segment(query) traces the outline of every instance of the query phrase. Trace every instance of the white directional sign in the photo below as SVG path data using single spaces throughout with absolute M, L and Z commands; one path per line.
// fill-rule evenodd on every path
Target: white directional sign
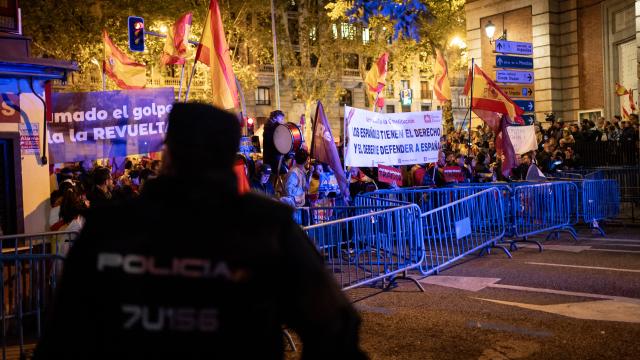
M 511 83 L 532 84 L 534 81 L 534 76 L 533 72 L 522 71 L 518 71 L 498 70 L 496 73 L 496 81 L 499 83 Z
M 499 53 L 513 54 L 524 55 L 532 55 L 533 51 L 532 43 L 521 42 L 517 42 L 502 40 L 496 40 L 495 50 Z

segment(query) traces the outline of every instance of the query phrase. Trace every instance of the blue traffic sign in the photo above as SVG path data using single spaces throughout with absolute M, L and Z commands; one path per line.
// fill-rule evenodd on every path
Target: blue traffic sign
M 524 110 L 526 112 L 531 112 L 535 110 L 535 104 L 533 100 L 514 100 L 514 103 Z
M 535 116 L 536 115 L 530 114 L 521 115 L 521 116 L 524 122 L 524 125 L 530 125 L 534 124 Z
M 503 68 L 528 69 L 533 69 L 533 59 L 531 58 L 511 56 L 502 55 L 498 55 L 496 58 L 496 67 Z
M 497 40 L 495 43 L 495 48 L 496 52 L 501 53 L 513 54 L 524 55 L 532 55 L 533 51 L 532 43 L 518 42 L 509 41 L 503 40 Z
M 527 71 L 519 71 L 501 70 L 497 70 L 496 73 L 496 81 L 499 83 L 513 83 L 532 84 L 534 81 L 534 76 L 533 72 Z

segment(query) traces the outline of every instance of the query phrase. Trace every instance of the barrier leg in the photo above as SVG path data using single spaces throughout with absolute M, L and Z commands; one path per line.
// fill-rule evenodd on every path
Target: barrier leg
M 384 292 L 389 290 L 393 287 L 397 287 L 397 280 L 400 279 L 408 280 L 412 282 L 418 287 L 421 292 L 425 292 L 425 290 L 418 280 L 414 278 L 409 276 L 407 271 L 404 271 L 401 276 L 393 276 L 389 279 L 389 283 L 385 286 L 383 288 Z
M 543 251 L 543 247 L 541 243 L 537 241 L 533 240 L 529 240 L 526 236 L 521 239 L 520 240 L 516 239 L 510 241 L 511 245 L 515 245 L 517 247 L 515 244 L 519 242 L 530 243 L 537 245 L 539 249 L 539 253 Z
M 297 350 L 295 343 L 293 340 L 293 339 L 289 333 L 286 329 L 283 329 L 283 334 L 288 343 L 292 349 L 293 352 L 296 352 Z

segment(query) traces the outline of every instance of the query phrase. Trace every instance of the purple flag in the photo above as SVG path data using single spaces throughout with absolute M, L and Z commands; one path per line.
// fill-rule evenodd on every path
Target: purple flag
M 323 106 L 319 100 L 318 102 L 313 127 L 313 132 L 311 148 L 311 157 L 330 166 L 334 173 L 342 194 L 345 196 L 349 196 L 347 180 L 341 164 L 339 156 Z

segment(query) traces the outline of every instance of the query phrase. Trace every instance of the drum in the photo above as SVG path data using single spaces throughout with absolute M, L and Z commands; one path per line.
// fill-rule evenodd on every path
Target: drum
M 295 123 L 287 122 L 289 123 L 280 124 L 277 126 L 274 132 L 273 140 L 275 148 L 282 154 L 287 154 L 291 152 L 294 152 L 300 149 L 304 140 L 303 139 L 303 135 L 299 127 Z

